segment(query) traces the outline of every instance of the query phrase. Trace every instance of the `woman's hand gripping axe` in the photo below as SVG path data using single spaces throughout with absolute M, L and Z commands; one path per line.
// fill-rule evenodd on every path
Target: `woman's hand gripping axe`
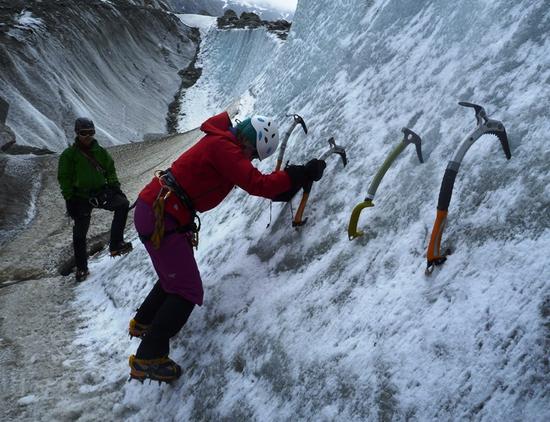
M 287 132 L 286 132 L 284 137 L 279 148 L 279 152 L 276 165 L 275 171 L 280 171 L 283 160 L 284 155 L 289 138 L 291 134 L 297 125 L 300 124 L 307 135 L 308 131 L 304 121 L 302 117 L 297 114 L 291 114 L 286 117 L 292 116 L 294 121 Z
M 441 184 L 437 208 L 437 212 L 427 252 L 427 262 L 426 275 L 431 274 L 435 266 L 442 265 L 445 261 L 450 253 L 449 249 L 442 254 L 440 250 L 442 234 L 446 223 L 447 215 L 455 179 L 462 161 L 469 148 L 482 136 L 487 134 L 496 136 L 499 140 L 503 150 L 507 159 L 511 159 L 511 154 L 507 134 L 504 126 L 502 122 L 495 120 L 489 119 L 483 107 L 478 105 L 467 102 L 459 102 L 459 106 L 470 107 L 474 109 L 477 123 L 477 127 L 465 138 L 456 151 L 452 159 L 448 164 Z
M 303 225 L 307 222 L 307 218 L 303 220 L 303 215 L 313 183 L 311 180 L 307 185 L 303 187 L 303 193 L 302 198 L 292 223 L 292 227 L 298 227 Z M 346 152 L 344 148 L 336 144 L 332 136 L 328 141 L 330 148 L 324 153 L 323 153 L 319 159 L 325 161 L 332 154 L 336 154 L 340 156 L 342 160 L 344 167 L 347 165 L 347 159 Z
M 421 148 L 421 138 L 414 132 L 407 128 L 401 128 L 404 135 L 402 140 L 390 153 L 376 174 L 368 189 L 366 198 L 353 209 L 348 226 L 348 233 L 349 241 L 364 234 L 362 231 L 357 230 L 358 221 L 361 211 L 365 208 L 374 206 L 373 200 L 379 185 L 383 177 L 394 161 L 405 148 L 410 144 L 415 144 L 417 155 L 420 163 L 424 163 Z

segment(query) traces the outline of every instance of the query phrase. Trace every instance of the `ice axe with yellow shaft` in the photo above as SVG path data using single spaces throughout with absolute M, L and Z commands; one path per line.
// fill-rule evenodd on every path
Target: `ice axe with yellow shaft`
M 293 220 L 292 225 L 294 227 L 299 227 L 303 225 L 307 222 L 307 218 L 303 220 L 303 215 L 309 196 L 312 187 L 313 181 L 311 181 L 303 187 L 303 194 L 298 208 Z M 338 154 L 342 160 L 344 167 L 347 165 L 347 159 L 346 152 L 344 148 L 336 144 L 334 139 L 332 136 L 328 141 L 330 147 L 326 152 L 322 154 L 319 160 L 324 161 L 332 154 Z
M 360 214 L 364 208 L 370 207 L 374 206 L 373 200 L 379 185 L 387 171 L 395 160 L 409 144 L 415 144 L 417 154 L 420 164 L 424 162 L 422 155 L 421 144 L 421 137 L 408 128 L 401 128 L 404 135 L 402 140 L 389 154 L 375 176 L 368 189 L 366 198 L 353 209 L 348 226 L 348 236 L 350 241 L 357 237 L 361 236 L 365 233 L 357 229 L 358 222 Z

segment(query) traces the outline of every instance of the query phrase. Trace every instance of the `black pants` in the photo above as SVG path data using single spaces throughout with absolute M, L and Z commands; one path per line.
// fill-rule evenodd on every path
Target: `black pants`
M 148 325 L 151 324 L 151 327 L 141 342 L 136 353 L 136 357 L 142 359 L 154 359 L 168 356 L 169 352 L 169 339 L 177 334 L 186 323 L 195 305 L 178 295 L 166 293 L 162 288 L 158 280 L 138 310 L 134 318 L 139 323 Z
M 93 208 L 87 199 L 73 199 L 73 208 L 70 216 L 74 220 L 73 235 L 73 243 L 75 260 L 77 269 L 87 269 L 87 262 L 86 239 L 90 224 L 91 214 Z M 109 197 L 106 202 L 98 206 L 98 208 L 114 211 L 114 215 L 111 227 L 110 236 L 110 245 L 116 245 L 123 241 L 125 227 L 129 210 L 129 201 L 123 194 L 117 194 Z

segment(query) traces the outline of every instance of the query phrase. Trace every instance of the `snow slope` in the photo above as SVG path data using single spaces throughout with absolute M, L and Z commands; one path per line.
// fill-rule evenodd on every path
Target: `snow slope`
M 197 258 L 205 286 L 205 305 L 195 310 L 183 331 L 172 342 L 171 356 L 182 365 L 184 374 L 174 386 L 124 384 L 122 401 L 113 405 L 113 413 L 129 420 L 475 420 L 544 421 L 550 419 L 550 400 L 548 359 L 550 316 L 550 187 L 550 150 L 547 145 L 550 71 L 550 10 L 544 0 L 510 2 L 493 0 L 435 1 L 374 0 L 370 1 L 322 1 L 298 3 L 291 34 L 274 61 L 265 60 L 262 73 L 250 91 L 256 95 L 255 111 L 277 116 L 284 131 L 290 123 L 285 112 L 301 113 L 311 130 L 307 136 L 297 132 L 291 139 L 286 158 L 299 163 L 324 152 L 329 135 L 348 149 L 349 165 L 345 169 L 333 158 L 328 164 L 325 177 L 313 187 L 306 213 L 310 222 L 298 231 L 290 227 L 290 207 L 273 204 L 271 225 L 269 203 L 236 190 L 220 207 L 202 216 L 203 228 Z M 77 307 L 89 323 L 81 328 L 78 342 L 89 350 L 87 371 L 101 371 L 97 392 L 124 379 L 128 372 L 126 360 L 138 344 L 125 338 L 125 326 L 155 280 L 155 274 L 141 245 L 132 254 L 114 263 L 105 257 L 91 262 L 92 277 L 78 289 Z M 514 155 L 508 162 L 492 137 L 481 138 L 467 154 L 456 181 L 444 242 L 456 251 L 429 279 L 424 275 L 426 247 L 434 218 L 439 186 L 446 165 L 461 140 L 474 126 L 473 112 L 456 105 L 460 99 L 483 104 L 491 116 L 505 122 Z M 400 127 L 409 126 L 422 136 L 426 164 L 419 165 L 412 149 L 407 149 L 388 172 L 375 198 L 376 207 L 364 211 L 359 224 L 368 234 L 350 243 L 345 230 L 352 207 L 363 199 L 370 179 L 400 138 Z M 229 66 L 219 54 L 224 81 L 238 80 L 241 68 Z M 230 43 L 225 56 L 233 58 L 240 44 Z M 274 158 L 260 164 L 264 172 L 274 168 Z

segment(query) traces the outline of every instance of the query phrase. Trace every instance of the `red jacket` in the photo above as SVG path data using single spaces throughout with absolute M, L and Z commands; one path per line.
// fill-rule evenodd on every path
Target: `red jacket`
M 204 212 L 217 206 L 229 193 L 235 185 L 240 187 L 252 195 L 259 196 L 271 199 L 291 188 L 291 179 L 285 171 L 277 171 L 267 175 L 260 173 L 252 164 L 243 151 L 235 136 L 230 131 L 231 124 L 228 113 L 224 112 L 210 118 L 203 123 L 200 129 L 207 134 L 192 147 L 181 155 L 171 166 L 172 172 L 177 181 L 190 198 L 196 210 L 200 212 Z M 170 195 L 165 206 L 166 212 L 173 216 L 183 225 L 190 224 L 190 214 L 187 209 L 174 195 Z M 160 191 L 160 183 L 156 177 L 139 193 L 139 198 L 152 205 Z

